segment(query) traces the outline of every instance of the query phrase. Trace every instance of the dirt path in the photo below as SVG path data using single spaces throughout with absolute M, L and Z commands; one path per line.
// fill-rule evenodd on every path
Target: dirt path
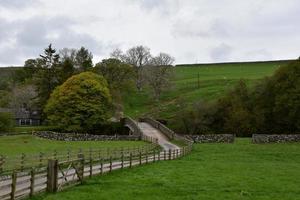
M 158 140 L 158 144 L 165 150 L 155 154 L 147 156 L 147 158 L 142 158 L 141 163 L 137 160 L 134 160 L 131 165 L 134 166 L 150 162 L 154 162 L 157 160 L 166 160 L 175 159 L 179 155 L 174 153 L 169 153 L 168 154 L 169 150 L 177 150 L 177 153 L 182 153 L 181 149 L 176 145 L 171 143 L 167 137 L 157 129 L 146 123 L 142 122 L 138 122 L 138 126 L 142 129 L 144 135 L 159 139 Z M 6 200 L 10 199 L 11 187 L 12 180 L 10 176 L 5 178 L 0 176 L 0 199 Z M 30 180 L 31 177 L 28 175 L 24 175 L 26 176 L 19 177 L 17 182 L 16 189 L 18 197 L 29 194 Z M 94 166 L 92 166 L 92 170 L 93 174 L 105 173 L 106 173 L 112 170 L 121 169 L 121 161 L 114 161 L 110 170 L 110 163 L 104 163 L 101 171 L 101 165 L 97 164 Z M 40 174 L 35 179 L 35 192 L 39 192 L 46 189 L 47 174 L 46 173 Z M 76 180 L 79 178 L 72 176 L 74 177 L 67 177 L 65 180 L 59 179 L 58 184 L 64 184 L 70 181 Z M 86 172 L 90 170 L 90 167 L 85 167 L 84 170 L 85 171 L 84 175 L 86 178 L 90 174 Z M 72 169 L 70 170 L 64 170 L 64 173 L 74 174 L 76 170 Z M 129 167 L 130 163 L 128 160 L 124 163 L 124 167 Z M 58 178 L 64 177 L 62 173 L 58 173 Z

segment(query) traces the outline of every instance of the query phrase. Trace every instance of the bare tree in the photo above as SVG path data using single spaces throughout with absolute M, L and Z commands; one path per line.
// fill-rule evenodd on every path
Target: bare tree
M 112 50 L 114 51 L 110 53 L 110 57 L 116 59 L 117 59 L 123 62 L 126 62 L 126 59 L 124 54 L 122 50 L 118 48 L 114 49 L 116 50 Z
M 175 59 L 168 54 L 166 53 L 159 53 L 159 55 L 151 59 L 151 65 L 158 66 L 168 66 L 173 65 L 173 64 L 175 60 Z
M 75 60 L 77 51 L 76 49 L 64 48 L 60 50 L 59 49 L 59 53 L 61 61 L 62 62 L 66 61 L 64 60 L 69 60 L 73 62 L 71 63 L 75 63 Z
M 174 61 L 174 58 L 169 55 L 165 53 L 160 53 L 159 55 L 151 59 L 150 64 L 150 65 L 146 67 L 145 74 L 146 79 L 148 84 L 152 90 L 153 92 L 154 98 L 158 101 L 163 91 L 167 89 L 171 84 L 171 79 L 173 75 L 173 69 L 174 67 L 172 65 Z
M 14 88 L 13 87 L 11 100 L 9 106 L 9 107 L 17 111 L 21 108 L 32 109 L 34 109 L 35 103 L 34 99 L 37 97 L 36 89 L 35 86 L 31 85 L 21 85 L 23 86 L 18 86 Z
M 114 50 L 111 54 L 112 57 L 121 60 L 121 61 L 131 65 L 134 67 L 136 74 L 136 86 L 138 90 L 141 90 L 143 85 L 144 79 L 142 71 L 144 67 L 150 64 L 151 57 L 150 50 L 149 48 L 141 45 L 140 46 L 136 46 L 131 48 L 127 50 L 125 54 L 119 49 Z

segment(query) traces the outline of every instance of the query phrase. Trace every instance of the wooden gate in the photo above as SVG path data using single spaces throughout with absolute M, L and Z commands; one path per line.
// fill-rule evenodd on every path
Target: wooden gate
M 79 154 L 78 159 L 77 159 L 66 161 L 59 162 L 58 160 L 49 160 L 48 165 L 48 174 L 47 191 L 50 192 L 57 192 L 57 191 L 62 189 L 64 185 L 78 183 L 83 183 L 84 175 L 84 166 L 85 162 L 83 154 Z

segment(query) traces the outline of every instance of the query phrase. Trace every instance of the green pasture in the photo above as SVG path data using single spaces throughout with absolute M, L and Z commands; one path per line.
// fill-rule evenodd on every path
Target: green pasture
M 277 200 L 288 199 L 295 200 L 300 199 L 300 144 L 251 144 L 249 139 L 238 139 L 236 143 L 232 144 L 196 144 L 191 154 L 178 160 L 168 161 L 163 161 L 131 169 L 119 170 L 103 176 L 98 176 L 86 180 L 85 184 L 67 189 L 61 192 L 54 194 L 46 194 L 32 198 L 32 200 L 79 200 L 83 199 L 88 200 L 100 199 L 119 200 L 132 200 L 136 199 L 151 200 L 169 199 L 188 200 L 192 199 L 219 200 Z
M 0 155 L 12 156 L 21 155 L 22 153 L 31 154 L 36 154 L 39 152 L 47 153 L 54 152 L 55 149 L 58 152 L 62 151 L 65 152 L 69 149 L 72 150 L 86 149 L 93 148 L 91 149 L 102 148 L 108 148 L 135 147 L 145 145 L 146 143 L 142 141 L 67 141 L 69 142 L 61 141 L 54 141 L 40 138 L 30 135 L 18 135 L 14 136 L 0 136 Z

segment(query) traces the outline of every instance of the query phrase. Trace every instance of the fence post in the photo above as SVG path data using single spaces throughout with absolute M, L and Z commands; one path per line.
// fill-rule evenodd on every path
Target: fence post
M 130 152 L 130 169 L 132 166 L 132 152 Z
M 153 162 L 155 162 L 156 161 L 155 156 L 156 152 L 157 151 L 153 150 Z
M 25 170 L 24 169 L 25 159 L 26 155 L 23 153 L 22 152 L 21 159 L 21 171 Z
M 51 159 L 49 160 L 48 160 L 47 177 L 47 192 L 57 192 L 57 187 L 58 171 L 58 161 L 56 160 Z
M 92 173 L 93 168 L 92 170 L 93 166 L 92 151 L 91 147 L 90 149 L 89 147 L 89 176 L 91 179 L 93 172 Z
M 148 151 L 146 151 L 146 164 L 148 164 Z
M 169 148 L 169 160 L 171 160 L 172 152 L 171 148 L 170 150 Z
M 166 160 L 166 150 L 164 150 L 164 160 Z
M 142 152 L 140 150 L 139 155 L 139 163 L 141 166 L 142 162 Z
M 77 156 L 80 161 L 80 169 L 77 170 L 79 170 L 78 172 L 78 176 L 80 177 L 78 177 L 81 182 L 82 185 L 84 177 L 84 172 L 85 158 L 83 153 L 79 153 Z
M 11 200 L 14 200 L 15 198 L 16 187 L 17 177 L 17 172 L 15 171 L 13 171 L 12 176 L 11 192 Z
M 122 150 L 121 155 L 121 169 L 125 168 L 124 167 L 124 154 Z
M 34 193 L 35 178 L 35 171 L 33 167 L 30 173 L 31 178 L 30 179 L 30 197 L 32 197 Z
M 160 149 L 159 151 L 158 149 L 158 161 L 160 161 L 161 153 Z
M 54 153 L 53 156 L 55 160 L 57 157 L 57 150 L 54 150 Z
M 43 165 L 43 154 L 41 151 L 39 154 L 39 167 L 42 167 Z
M 89 177 L 91 178 L 93 174 L 93 160 L 91 157 L 89 161 L 89 165 L 90 171 L 89 169 L 90 172 Z
M 3 155 L 0 155 L 0 175 L 3 171 L 3 169 L 4 161 L 5 159 Z
M 176 150 L 174 149 L 172 150 L 173 158 L 174 160 L 176 157 L 175 158 L 176 154 Z
M 100 171 L 101 169 L 100 173 L 102 176 L 103 172 L 103 157 L 101 160 L 100 167 Z
M 70 161 L 70 149 L 68 149 L 67 152 L 67 160 Z
M 178 158 L 179 152 L 178 148 L 177 150 L 176 148 L 176 158 Z
M 113 171 L 112 170 L 112 156 L 110 156 L 110 168 L 109 172 Z

